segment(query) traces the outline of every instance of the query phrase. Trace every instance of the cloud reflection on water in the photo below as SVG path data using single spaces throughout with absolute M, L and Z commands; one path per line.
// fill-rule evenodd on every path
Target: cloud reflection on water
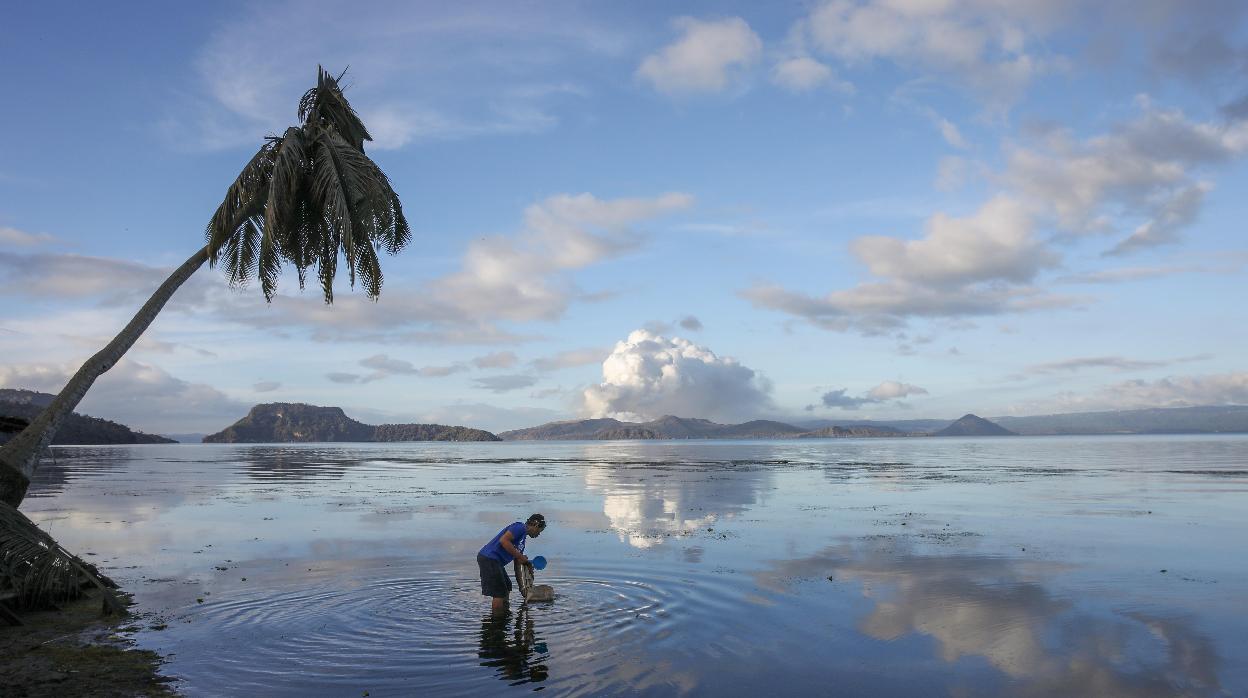
M 761 490 L 770 485 L 773 475 L 769 470 L 753 467 L 732 467 L 724 463 L 709 467 L 703 464 L 655 464 L 641 465 L 591 465 L 584 470 L 586 488 L 603 496 L 603 511 L 620 540 L 636 548 L 645 549 L 660 545 L 669 538 L 684 538 L 713 525 L 720 519 L 735 517 L 754 505 Z
M 948 664 L 982 659 L 999 672 L 1010 695 L 1080 695 L 1145 697 L 1225 695 L 1219 677 L 1220 658 L 1213 641 L 1183 616 L 1162 617 L 1148 612 L 1119 610 L 1132 602 L 1127 598 L 1111 603 L 1096 598 L 1068 598 L 1055 591 L 1058 576 L 1067 570 L 1061 564 L 976 554 L 927 554 L 869 543 L 833 546 L 809 557 L 777 562 L 773 568 L 756 576 L 761 587 L 786 590 L 785 580 L 827 576 L 836 583 L 853 582 L 872 603 L 869 612 L 857 622 L 857 631 L 871 639 L 890 642 L 921 635 L 935 641 L 935 655 Z M 965 689 L 969 694 L 996 693 L 1004 689 L 983 686 Z

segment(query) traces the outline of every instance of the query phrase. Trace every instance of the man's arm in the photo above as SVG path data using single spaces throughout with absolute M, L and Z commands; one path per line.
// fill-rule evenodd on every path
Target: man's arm
M 501 547 L 514 557 L 516 564 L 531 564 L 528 557 L 524 555 L 521 551 L 514 546 L 513 542 L 514 538 L 512 532 L 509 530 L 504 533 L 499 542 Z

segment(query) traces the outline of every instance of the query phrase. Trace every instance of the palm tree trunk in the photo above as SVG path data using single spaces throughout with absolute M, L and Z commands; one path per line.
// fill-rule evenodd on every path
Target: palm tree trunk
M 125 327 L 107 346 L 85 362 L 55 398 L 29 426 L 0 448 L 0 500 L 16 508 L 23 500 L 31 478 L 37 469 L 41 453 L 51 442 L 63 419 L 71 413 L 98 377 L 114 366 L 150 325 L 173 294 L 210 257 L 206 246 L 194 254 L 168 277 Z

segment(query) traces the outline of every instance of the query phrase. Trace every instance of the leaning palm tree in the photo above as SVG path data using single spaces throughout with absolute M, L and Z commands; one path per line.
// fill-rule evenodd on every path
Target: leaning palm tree
M 396 254 L 411 238 L 399 201 L 386 176 L 364 152 L 363 144 L 372 137 L 341 91 L 336 77 L 319 68 L 317 86 L 307 91 L 299 103 L 300 126 L 290 127 L 280 136 L 270 136 L 233 183 L 206 228 L 206 244 L 170 275 L 128 324 L 106 347 L 85 362 L 52 402 L 26 429 L 0 448 L 0 501 L 18 507 L 45 451 L 63 419 L 72 412 L 96 379 L 115 365 L 143 333 L 175 291 L 207 261 L 212 266 L 221 265 L 231 285 L 241 285 L 257 277 L 267 302 L 272 300 L 283 263 L 291 263 L 297 271 L 299 285 L 302 290 L 310 272 L 315 272 L 327 305 L 333 302 L 333 285 L 340 253 L 348 270 L 352 288 L 358 279 L 369 299 L 377 299 L 383 285 L 378 251 Z

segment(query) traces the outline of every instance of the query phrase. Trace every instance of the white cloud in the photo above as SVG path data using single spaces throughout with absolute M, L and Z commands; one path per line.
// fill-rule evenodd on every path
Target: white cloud
M 1248 253 L 1229 251 L 1223 251 L 1216 254 L 1216 258 L 1207 261 L 1149 267 L 1119 267 L 1062 276 L 1057 281 L 1068 283 L 1094 284 L 1127 282 L 1183 274 L 1218 274 L 1231 275 L 1241 273 L 1248 264 Z
M 509 368 L 515 365 L 519 361 L 513 352 L 507 351 L 496 352 L 477 357 L 472 360 L 473 365 L 479 368 Z
M 531 362 L 534 369 L 541 372 L 548 372 L 556 370 L 593 364 L 599 364 L 611 353 L 609 349 L 598 347 L 588 347 L 560 352 L 550 357 L 538 358 Z
M 423 140 L 543 130 L 558 122 L 558 98 L 569 91 L 550 90 L 546 84 L 550 69 L 601 56 L 618 55 L 633 42 L 624 25 L 604 26 L 574 6 L 520 6 L 506 2 L 478 3 L 471 6 L 387 2 L 379 12 L 357 12 L 348 0 L 328 0 L 312 6 L 291 0 L 245 8 L 219 23 L 193 62 L 197 78 L 184 93 L 173 96 L 159 126 L 172 147 L 218 149 L 257 144 L 266 133 L 280 132 L 293 121 L 297 99 L 316 79 L 310 69 L 320 63 L 330 69 L 352 68 L 345 81 L 352 103 L 364 117 L 379 149 L 396 148 Z M 333 39 L 316 43 L 268 40 L 274 35 L 312 35 L 334 26 Z M 393 94 L 414 96 L 396 103 Z
M 820 399 L 821 405 L 826 408 L 838 408 L 846 410 L 855 410 L 865 405 L 882 403 L 892 400 L 898 400 L 913 395 L 925 395 L 929 392 L 922 387 L 890 380 L 882 382 L 872 388 L 863 395 L 856 397 L 848 394 L 848 389 L 837 389 L 825 392 Z M 810 405 L 806 409 L 811 410 L 816 406 Z
M 903 327 L 910 318 L 990 315 L 1069 305 L 1075 300 L 1051 295 L 1030 284 L 1040 270 L 1057 264 L 1057 256 L 1036 239 L 1033 219 L 1026 207 L 1008 196 L 997 196 L 969 217 L 957 218 L 937 213 L 927 221 L 925 237 L 913 241 L 881 236 L 866 236 L 853 241 L 851 249 L 881 281 L 868 281 L 846 290 L 834 291 L 819 299 L 775 285 L 759 284 L 740 294 L 756 305 L 802 317 L 823 328 L 841 331 L 855 329 L 872 335 Z
M 1141 98 L 1143 113 L 1133 121 L 1119 125 L 1106 134 L 1080 141 L 1067 131 L 1052 131 L 1037 148 L 1012 147 L 1002 181 L 1017 193 L 1045 210 L 1065 232 L 1076 235 L 1116 233 L 1112 213 L 1143 221 L 1113 250 L 1117 254 L 1175 241 L 1181 229 L 1193 222 L 1211 185 L 1194 177 L 1199 169 L 1231 161 L 1248 153 L 1248 122 L 1221 124 L 1188 121 L 1180 111 L 1154 109 L 1147 99 Z
M 30 233 L 10 227 L 0 226 L 0 244 L 14 245 L 24 247 L 31 247 L 55 242 L 56 238 L 46 233 Z
M 537 377 L 521 374 L 490 376 L 475 379 L 477 387 L 489 390 L 495 393 L 502 393 L 533 386 L 537 381 Z
M 444 377 L 469 370 L 467 366 L 458 363 L 444 366 L 425 366 L 417 370 L 417 375 L 424 377 Z
M 563 313 L 575 291 L 564 274 L 618 256 L 639 246 L 642 238 L 631 226 L 637 222 L 690 206 L 693 197 L 682 193 L 669 193 L 655 198 L 602 200 L 586 193 L 578 195 L 557 195 L 531 206 L 525 211 L 525 228 L 519 235 L 490 237 L 473 243 L 466 254 L 462 271 L 435 281 L 429 286 L 433 300 L 460 317 L 486 318 L 497 317 L 513 321 L 552 320 Z
M 150 294 L 165 278 L 170 271 L 131 261 L 73 254 L 51 254 L 47 253 L 25 254 L 0 252 L 0 291 L 10 294 L 59 299 L 98 297 L 112 303 L 128 301 L 140 293 Z
M 854 85 L 837 78 L 833 70 L 828 66 L 808 56 L 800 56 L 782 60 L 774 66 L 771 76 L 773 83 L 794 92 L 809 92 L 825 85 L 834 90 L 848 94 L 854 92 Z
M 1117 356 L 1080 357 L 1032 365 L 1025 367 L 1024 372 L 1035 374 L 1071 373 L 1091 368 L 1106 368 L 1118 371 L 1131 371 L 1162 367 L 1178 363 L 1204 360 L 1210 358 L 1208 354 L 1165 360 L 1140 360 Z
M 1188 122 L 1180 112 L 1156 110 L 1142 98 L 1143 116 L 1081 143 L 1065 131 L 1052 131 L 1039 149 L 1013 148 L 1000 181 L 1011 189 L 995 196 L 971 216 L 955 218 L 939 212 L 928 219 L 924 237 L 913 241 L 890 236 L 864 236 L 853 241 L 850 248 L 877 278 L 818 298 L 770 284 L 759 284 L 741 293 L 756 305 L 792 314 L 828 329 L 879 333 L 904 326 L 910 318 L 985 315 L 1076 305 L 1083 301 L 1050 294 L 1035 284 L 1040 271 L 1056 266 L 1060 259 L 1050 243 L 1039 238 L 1037 229 L 1051 222 L 1073 235 L 1111 233 L 1110 213 L 1143 220 L 1132 233 L 1108 253 L 1121 254 L 1177 240 L 1180 230 L 1194 220 L 1211 185 L 1192 176 L 1195 169 L 1229 161 L 1248 151 L 1248 122 L 1221 124 Z
M 757 61 L 762 53 L 762 41 L 742 18 L 733 17 L 720 20 L 702 21 L 687 16 L 673 20 L 673 25 L 684 33 L 678 40 L 644 59 L 637 71 L 637 75 L 662 92 L 676 94 L 722 91 L 731 84 L 734 71 L 748 67 Z
M 332 306 L 323 303 L 318 292 L 300 293 L 291 274 L 284 277 L 271 304 L 251 289 L 230 289 L 217 272 L 200 272 L 183 285 L 164 312 L 184 310 L 225 323 L 272 330 L 283 328 L 307 330 L 316 341 L 382 342 L 409 344 L 516 344 L 533 338 L 499 328 L 497 321 L 557 320 L 574 300 L 590 298 L 573 283 L 574 272 L 639 248 L 647 237 L 637 226 L 650 219 L 693 205 L 691 195 L 674 192 L 650 198 L 600 199 L 588 193 L 554 195 L 525 209 L 523 226 L 516 234 L 492 236 L 470 244 L 459 270 L 416 287 L 388 284 L 377 303 L 359 294 L 338 293 Z M 67 254 L 27 254 L 0 252 L 0 293 L 58 300 L 92 299 L 101 305 L 132 310 L 139 307 L 166 277 L 170 270 L 125 260 Z
M 730 357 L 720 357 L 710 350 L 678 337 L 668 338 L 643 330 L 634 330 L 625 340 L 618 343 L 603 364 L 603 381 L 584 390 L 582 412 L 593 417 L 614 417 L 627 421 L 644 421 L 668 414 L 685 417 L 733 420 L 751 419 L 770 407 L 770 384 L 759 374 Z
M 878 401 L 882 401 L 899 399 L 913 395 L 925 395 L 929 392 L 922 387 L 890 380 L 891 381 L 885 381 L 875 386 L 868 391 L 868 397 Z
M 1047 61 L 1027 51 L 1027 44 L 1043 25 L 1038 21 L 1045 10 L 1036 3 L 926 2 L 824 0 L 797 27 L 797 32 L 807 37 L 814 49 L 852 64 L 882 59 L 928 75 L 945 77 L 973 89 L 995 107 L 1011 105 L 1035 76 L 1049 69 Z
M 957 148 L 966 148 L 968 145 L 963 135 L 956 125 L 944 117 L 938 117 L 936 124 L 944 140 L 950 145 Z
M 276 381 L 261 381 L 256 383 L 252 386 L 254 391 L 261 393 L 274 391 L 280 388 L 282 384 Z
M 1203 203 L 1205 195 L 1212 189 L 1212 184 L 1207 182 L 1198 182 L 1193 185 L 1174 192 L 1159 205 L 1153 217 L 1140 225 L 1132 234 L 1106 253 L 1108 255 L 1123 255 L 1138 250 L 1174 242 L 1178 239 L 1180 230 L 1194 222 Z
M 860 237 L 853 243 L 852 250 L 875 275 L 913 283 L 937 286 L 960 286 L 981 281 L 998 280 L 1017 282 L 1031 281 L 1041 268 L 1054 265 L 1056 260 L 1034 236 L 1032 217 L 1021 203 L 1008 197 L 1000 196 L 983 205 L 972 217 L 956 218 L 938 212 L 927 221 L 925 236 L 920 240 L 907 241 L 881 236 Z
M 1248 405 L 1248 372 L 1236 371 L 1221 374 L 1173 376 L 1155 380 L 1130 380 L 1104 386 L 1090 393 L 1062 393 L 1049 400 L 1020 406 L 1027 413 L 1084 411 L 1213 405 Z
M 243 416 L 251 406 L 229 397 L 211 386 L 186 381 L 173 376 L 160 367 L 123 358 L 115 367 L 99 377 L 75 410 L 81 413 L 112 420 L 149 433 L 180 433 L 219 429 Z M 49 364 L 33 363 L 0 366 L 0 387 L 21 388 L 53 393 L 59 392 L 80 364 Z
M 366 368 L 370 368 L 384 374 L 403 374 L 412 375 L 417 373 L 417 369 L 409 362 L 391 358 L 384 354 L 373 355 L 359 361 L 360 365 Z
M 391 358 L 385 354 L 378 354 L 361 360 L 358 364 L 366 368 L 372 369 L 372 373 L 357 379 L 345 378 L 348 374 L 330 374 L 332 380 L 336 382 L 356 382 L 365 383 L 387 378 L 394 375 L 414 375 L 422 377 L 444 377 L 469 370 L 465 364 L 459 363 L 446 366 L 428 366 L 417 368 L 411 362 Z M 335 375 L 342 379 L 334 378 Z

